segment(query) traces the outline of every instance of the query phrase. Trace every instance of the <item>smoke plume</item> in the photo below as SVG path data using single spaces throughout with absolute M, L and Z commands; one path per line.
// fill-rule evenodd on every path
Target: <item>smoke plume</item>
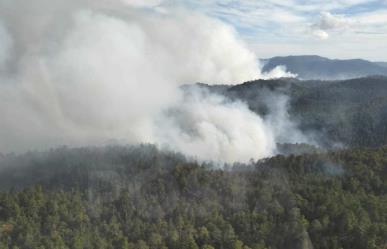
M 268 74 L 262 74 L 255 54 L 251 52 L 231 27 L 217 20 L 184 10 L 150 10 L 149 6 L 157 5 L 162 1 L 149 1 L 149 5 L 140 1 L 40 0 L 29 2 L 18 0 L 0 0 L 0 151 L 5 152 L 47 148 L 64 144 L 74 146 L 102 144 L 114 141 L 125 143 L 153 143 L 206 160 L 241 161 L 268 156 L 274 152 L 278 129 L 271 127 L 273 119 L 283 127 L 294 128 L 280 105 L 271 115 L 269 120 L 265 120 L 254 113 L 243 103 L 229 101 L 223 97 L 197 90 L 185 94 L 179 89 L 182 84 L 198 82 L 221 83 L 239 83 L 250 79 L 291 76 L 279 68 Z

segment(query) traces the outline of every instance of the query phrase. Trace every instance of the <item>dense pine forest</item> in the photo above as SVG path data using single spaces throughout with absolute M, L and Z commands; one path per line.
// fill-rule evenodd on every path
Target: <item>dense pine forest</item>
M 0 248 L 120 248 L 143 249 L 209 249 L 213 248 L 232 249 L 344 248 L 352 249 L 377 248 L 387 248 L 387 147 L 371 149 L 352 149 L 286 156 L 280 155 L 247 164 L 221 165 L 196 162 L 179 154 L 159 150 L 153 145 L 137 146 L 117 146 L 101 148 L 80 148 L 76 149 L 62 148 L 45 152 L 2 156 L 0 178 L 1 189 L 0 198 Z
M 387 0 L 75 0 L 0 0 L 0 249 L 387 249 Z
M 217 162 L 203 162 L 172 151 L 162 150 L 153 145 L 70 148 L 64 147 L 42 152 L 0 155 L 0 249 L 68 248 L 197 249 L 387 249 L 387 136 L 386 130 L 387 114 L 386 87 L 387 79 L 383 77 L 370 77 L 343 81 L 300 81 L 295 79 L 259 80 L 233 86 L 210 86 L 202 84 L 196 85 L 232 99 L 246 102 L 251 110 L 264 117 L 270 112 L 267 99 L 271 96 L 286 96 L 289 113 L 296 125 L 306 134 L 312 134 L 311 138 L 319 145 L 285 143 L 277 145 L 277 156 L 247 163 L 224 164 Z

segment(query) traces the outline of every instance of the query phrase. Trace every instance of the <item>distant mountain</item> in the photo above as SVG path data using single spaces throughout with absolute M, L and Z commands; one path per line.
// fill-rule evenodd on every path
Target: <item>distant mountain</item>
M 309 55 L 305 56 L 297 56 L 275 57 L 263 60 L 264 64 L 263 71 L 267 72 L 280 65 L 286 66 L 287 70 L 298 75 L 298 78 L 302 79 L 339 80 L 370 76 L 373 75 L 387 75 L 387 63 L 382 62 L 378 63 L 360 59 L 342 60 L 335 60 L 313 55 Z
M 387 62 L 374 62 L 380 66 L 385 67 L 387 68 Z

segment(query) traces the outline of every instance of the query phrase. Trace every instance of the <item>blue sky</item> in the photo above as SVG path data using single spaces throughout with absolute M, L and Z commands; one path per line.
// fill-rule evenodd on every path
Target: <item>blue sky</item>
M 255 51 L 258 57 L 264 58 L 279 55 L 316 54 L 333 58 L 363 58 L 375 61 L 387 61 L 387 0 L 305 0 L 179 0 L 144 0 L 140 2 L 149 2 L 153 8 L 168 8 L 181 7 L 219 19 L 231 25 L 235 28 L 251 49 Z

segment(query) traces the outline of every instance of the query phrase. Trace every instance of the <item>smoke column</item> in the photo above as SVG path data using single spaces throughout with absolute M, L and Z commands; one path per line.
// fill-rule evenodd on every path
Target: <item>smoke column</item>
M 198 90 L 186 95 L 179 89 L 182 84 L 198 82 L 221 83 L 239 83 L 250 79 L 290 76 L 278 68 L 271 74 L 262 74 L 255 54 L 248 50 L 232 28 L 217 20 L 198 14 L 174 9 L 150 10 L 146 5 L 154 6 L 162 1 L 92 1 L 38 0 L 31 2 L 19 0 L 0 0 L 0 152 L 19 152 L 34 149 L 42 149 L 62 145 L 78 146 L 103 144 L 113 140 L 122 143 L 154 143 L 205 160 L 216 160 L 228 162 L 241 161 L 268 156 L 274 152 L 278 129 L 272 129 L 271 121 L 289 123 L 282 107 L 277 117 L 275 112 L 268 121 L 251 112 L 244 103 L 228 101 L 222 97 Z

